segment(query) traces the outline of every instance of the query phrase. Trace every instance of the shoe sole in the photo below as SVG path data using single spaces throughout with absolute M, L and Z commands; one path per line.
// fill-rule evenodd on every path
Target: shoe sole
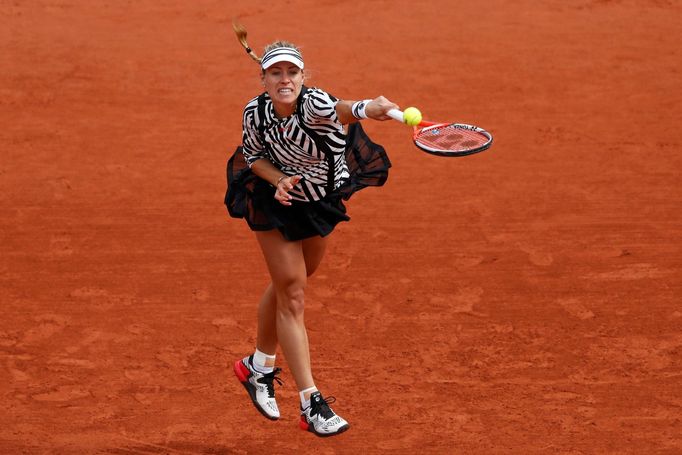
M 319 437 L 329 437 L 341 434 L 348 430 L 351 427 L 348 423 L 335 432 L 333 433 L 320 433 L 314 430 L 314 426 L 308 423 L 304 416 L 302 416 L 299 422 L 299 426 L 302 430 L 310 432 L 314 434 Z
M 250 384 L 248 380 L 250 373 L 246 367 L 241 360 L 237 360 L 234 365 L 234 372 L 237 378 L 247 391 L 252 402 L 258 411 L 265 417 L 270 420 L 278 420 L 280 417 L 269 416 L 260 406 L 257 401 L 255 388 Z

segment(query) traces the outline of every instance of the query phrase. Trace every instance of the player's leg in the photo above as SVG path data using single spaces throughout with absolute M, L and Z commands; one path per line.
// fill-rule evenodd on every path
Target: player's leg
M 276 317 L 277 301 L 271 282 L 267 287 L 259 303 L 258 314 L 257 349 L 270 357 L 274 357 L 278 343 L 276 328 Z M 320 264 L 325 252 L 327 239 L 317 236 L 302 241 L 303 252 L 306 268 L 306 274 L 309 278 L 316 271 Z
M 258 308 L 258 324 L 256 350 L 254 354 L 236 362 L 234 366 L 235 373 L 248 392 L 251 399 L 258 411 L 266 417 L 272 420 L 277 420 L 281 416 L 275 398 L 274 381 L 281 383 L 278 376 L 280 369 L 275 367 L 275 358 L 278 342 L 276 317 L 277 313 L 277 299 L 274 286 L 271 282 L 267 287 L 260 300 Z M 272 249 L 274 254 L 278 254 L 276 249 Z M 290 254 L 285 252 L 285 257 Z
M 314 383 L 311 372 L 307 335 L 304 323 L 305 289 L 307 282 L 307 273 L 302 241 L 287 241 L 278 230 L 256 232 L 256 236 L 265 258 L 272 281 L 272 288 L 277 300 L 275 319 L 276 323 L 276 332 L 278 340 L 299 390 L 313 387 Z
M 317 236 L 302 240 L 302 244 L 307 276 L 310 277 L 316 271 L 320 264 L 326 251 L 327 239 L 326 237 L 321 237 Z
M 277 300 L 271 282 L 267 287 L 259 302 L 258 311 L 257 349 L 271 357 L 275 356 L 278 343 L 276 328 L 276 316 Z
M 272 280 L 270 291 L 275 295 L 276 301 L 275 322 L 277 338 L 286 358 L 300 393 L 302 404 L 301 427 L 320 436 L 329 436 L 341 433 L 349 428 L 348 423 L 329 408 L 329 400 L 325 400 L 316 388 L 312 377 L 310 357 L 307 333 L 304 322 L 305 290 L 307 279 L 319 266 L 326 247 L 326 240 L 322 238 L 313 238 L 302 241 L 287 241 L 279 232 L 274 230 L 255 233 L 267 263 Z M 266 289 L 264 309 L 272 310 L 271 300 L 266 299 L 267 293 Z M 271 323 L 271 316 L 264 310 L 266 325 Z
M 279 381 L 278 375 L 279 369 L 275 367 L 276 352 L 278 343 L 277 326 L 277 299 L 272 282 L 266 289 L 259 303 L 258 312 L 258 333 L 255 353 L 236 362 L 234 366 L 235 373 L 246 389 L 256 408 L 265 416 L 270 419 L 275 420 L 280 416 L 275 397 L 274 381 Z M 318 266 L 322 258 L 326 241 L 318 237 L 286 246 L 294 246 L 295 256 L 299 256 L 301 249 L 305 266 L 305 276 L 311 275 Z M 305 368 L 310 369 L 310 358 L 308 348 L 307 332 L 303 331 L 301 335 L 304 341 Z M 266 246 L 275 255 L 279 254 L 279 247 Z M 307 392 L 308 396 L 316 389 L 311 386 Z M 294 366 L 292 371 L 297 371 L 301 368 Z M 285 253 L 284 258 L 288 257 L 290 253 Z
M 278 230 L 256 232 L 256 236 L 266 261 L 272 281 L 264 293 L 259 304 L 259 316 L 257 350 L 253 355 L 239 361 L 235 365 L 235 372 L 247 390 L 256 408 L 264 415 L 273 420 L 279 418 L 279 411 L 275 400 L 274 385 L 279 369 L 274 368 L 274 357 L 278 341 L 281 346 L 296 382 L 300 390 L 314 387 L 310 366 L 310 360 L 307 335 L 303 321 L 304 291 L 307 279 L 306 261 L 301 241 L 287 241 Z M 307 248 L 310 252 L 309 264 L 316 267 L 321 257 L 316 248 Z
M 284 257 L 278 255 L 282 250 L 279 244 L 281 240 L 277 236 L 261 235 L 259 239 L 268 263 L 277 297 L 277 331 L 279 340 L 298 387 L 301 400 L 301 414 L 300 427 L 319 436 L 332 436 L 346 431 L 349 427 L 347 421 L 333 412 L 329 405 L 334 399 L 325 399 L 314 384 L 312 376 L 307 334 L 304 323 L 304 292 L 307 281 L 301 276 L 300 265 L 295 266 Z M 327 243 L 326 238 L 313 237 L 303 240 L 300 244 L 306 278 L 315 272 L 323 258 Z M 275 252 L 274 257 L 267 252 Z M 295 276 L 290 272 L 297 270 Z M 299 263 L 292 255 L 294 262 Z
M 263 295 L 259 304 L 258 313 L 258 335 L 255 353 L 234 363 L 234 372 L 247 390 L 252 401 L 259 412 L 269 419 L 276 420 L 281 416 L 275 399 L 274 382 L 281 383 L 278 375 L 281 370 L 275 367 L 275 356 L 277 345 L 277 340 L 274 316 L 276 307 L 276 301 L 270 284 Z

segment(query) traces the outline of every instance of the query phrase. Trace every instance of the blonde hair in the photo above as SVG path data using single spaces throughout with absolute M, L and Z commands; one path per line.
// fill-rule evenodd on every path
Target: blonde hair
M 233 21 L 233 28 L 237 38 L 240 43 L 244 48 L 249 56 L 260 65 L 261 59 L 249 46 L 247 40 L 247 32 L 245 27 L 235 18 Z M 265 46 L 264 50 L 264 54 L 273 49 L 283 47 L 292 48 L 299 52 L 301 52 L 298 46 L 288 41 L 279 40 Z

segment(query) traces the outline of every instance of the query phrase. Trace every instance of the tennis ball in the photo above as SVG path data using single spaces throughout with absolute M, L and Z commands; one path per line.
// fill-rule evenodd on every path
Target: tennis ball
M 403 115 L 404 123 L 411 126 L 417 126 L 422 120 L 422 114 L 417 108 L 413 107 L 409 107 L 404 110 Z

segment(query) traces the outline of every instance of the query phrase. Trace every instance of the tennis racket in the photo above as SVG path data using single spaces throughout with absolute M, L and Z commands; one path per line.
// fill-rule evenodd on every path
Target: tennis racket
M 442 123 L 427 121 L 421 121 L 418 126 L 414 126 L 413 141 L 418 148 L 430 154 L 448 157 L 461 157 L 485 151 L 492 145 L 493 138 L 490 133 L 479 127 L 471 125 L 458 123 Z M 392 118 L 404 124 L 403 111 L 392 109 L 386 113 Z

